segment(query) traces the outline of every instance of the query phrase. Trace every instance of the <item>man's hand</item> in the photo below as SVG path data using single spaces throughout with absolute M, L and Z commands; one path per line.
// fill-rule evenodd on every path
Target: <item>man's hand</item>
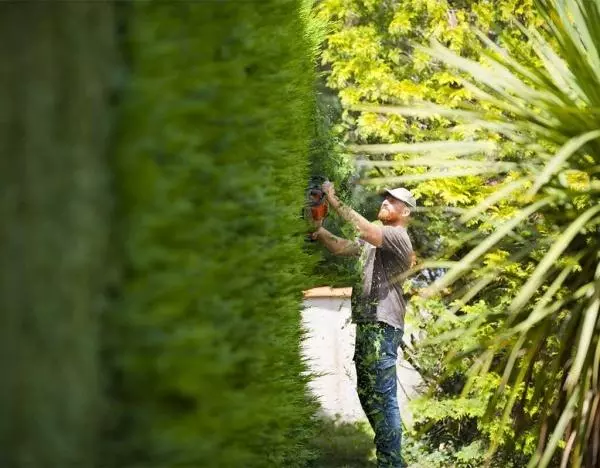
M 311 239 L 314 240 L 319 240 L 319 238 L 323 233 L 324 229 L 325 230 L 322 226 L 318 226 L 310 235 Z
M 337 205 L 338 200 L 336 195 L 335 192 L 334 184 L 328 181 L 323 184 L 322 185 L 322 189 L 325 194 L 326 194 L 329 201 L 334 207 Z
M 329 203 L 338 213 L 338 214 L 357 229 L 361 238 L 376 247 L 381 247 L 383 239 L 382 230 L 380 226 L 371 223 L 358 213 L 351 208 L 345 205 L 337 198 L 333 184 L 330 182 L 325 182 L 322 186 L 323 191 L 327 196 Z

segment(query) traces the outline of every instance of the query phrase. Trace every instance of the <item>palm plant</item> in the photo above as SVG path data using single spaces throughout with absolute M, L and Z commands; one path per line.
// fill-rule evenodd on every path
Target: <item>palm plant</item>
M 504 308 L 480 315 L 467 329 L 460 330 L 462 340 L 473 337 L 476 344 L 469 350 L 474 362 L 470 372 L 471 381 L 493 369 L 500 369 L 501 385 L 489 403 L 488 416 L 501 417 L 504 424 L 525 412 L 537 412 L 540 443 L 528 466 L 547 467 L 562 447 L 561 466 L 596 466 L 600 461 L 600 240 L 600 24 L 600 0 L 538 0 L 539 11 L 545 20 L 544 31 L 520 27 L 542 66 L 533 66 L 504 51 L 484 34 L 477 34 L 487 47 L 485 64 L 460 57 L 437 43 L 426 49 L 431 56 L 469 76 L 461 83 L 477 100 L 477 105 L 458 110 L 427 106 L 369 109 L 415 117 L 441 115 L 479 130 L 477 141 L 361 146 L 356 150 L 374 154 L 402 152 L 437 154 L 413 158 L 403 164 L 436 166 L 425 175 L 396 177 L 403 182 L 430 177 L 448 177 L 496 172 L 497 189 L 489 197 L 462 215 L 463 223 L 489 222 L 490 228 L 469 237 L 469 247 L 435 285 L 438 290 L 461 283 L 465 292 L 459 304 L 468 304 L 494 285 L 496 280 L 515 260 L 528 262 L 533 267 L 521 287 L 515 289 Z M 485 256 L 498 250 L 512 253 L 503 260 L 484 266 Z M 513 206 L 509 216 L 494 223 L 494 212 L 501 203 Z M 495 331 L 490 338 L 481 339 L 480 328 L 492 326 Z M 483 137 L 491 131 L 503 136 L 500 141 Z M 483 110 L 492 107 L 500 111 L 493 113 Z M 501 151 L 509 145 L 512 152 Z

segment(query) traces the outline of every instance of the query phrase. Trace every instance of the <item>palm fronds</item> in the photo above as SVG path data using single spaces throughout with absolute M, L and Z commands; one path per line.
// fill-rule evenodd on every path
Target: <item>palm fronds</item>
M 479 32 L 479 37 L 486 46 L 485 64 L 461 57 L 439 44 L 434 44 L 426 51 L 436 59 L 470 77 L 461 82 L 484 107 L 473 106 L 457 110 L 426 105 L 388 108 L 365 106 L 362 110 L 422 118 L 441 116 L 479 128 L 481 136 L 493 130 L 503 137 L 496 145 L 485 139 L 460 143 L 455 140 L 424 143 L 359 147 L 354 150 L 370 154 L 403 153 L 426 153 L 418 161 L 437 160 L 422 165 L 435 168 L 428 172 L 384 180 L 408 182 L 431 178 L 490 173 L 492 166 L 500 179 L 510 171 L 512 176 L 481 203 L 463 214 L 462 222 L 485 221 L 491 210 L 508 200 L 516 207 L 511 217 L 477 239 L 475 244 L 435 285 L 440 289 L 460 282 L 465 286 L 478 284 L 473 273 L 482 267 L 482 257 L 495 249 L 513 251 L 527 242 L 533 246 L 526 260 L 534 266 L 528 279 L 511 297 L 500 318 L 496 314 L 483 317 L 478 326 L 463 330 L 462 339 L 476 337 L 479 327 L 492 325 L 497 329 L 492 338 L 480 343 L 470 377 L 486 373 L 496 363 L 503 380 L 495 397 L 489 402 L 488 415 L 507 422 L 527 410 L 537 414 L 540 432 L 540 444 L 529 466 L 545 468 L 559 448 L 563 447 L 562 466 L 597 466 L 600 459 L 600 243 L 600 0 L 538 0 L 539 9 L 546 21 L 547 30 L 538 31 L 519 26 L 543 66 L 537 67 L 519 60 Z M 499 147 L 507 143 L 517 150 L 516 167 L 504 160 Z M 445 167 L 443 158 L 459 158 Z M 481 110 L 490 106 L 498 110 L 494 114 Z M 483 283 L 483 291 L 491 281 Z

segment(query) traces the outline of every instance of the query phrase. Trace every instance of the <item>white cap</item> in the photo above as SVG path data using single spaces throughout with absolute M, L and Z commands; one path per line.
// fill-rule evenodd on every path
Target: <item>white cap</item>
M 405 188 L 397 188 L 393 189 L 386 189 L 385 192 L 398 200 L 403 202 L 412 208 L 416 208 L 416 201 L 411 192 Z

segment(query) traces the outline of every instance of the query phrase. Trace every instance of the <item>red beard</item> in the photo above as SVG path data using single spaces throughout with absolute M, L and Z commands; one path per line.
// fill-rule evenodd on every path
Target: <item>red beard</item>
M 378 219 L 384 223 L 393 221 L 393 215 L 389 210 L 385 208 L 381 208 L 378 213 Z

